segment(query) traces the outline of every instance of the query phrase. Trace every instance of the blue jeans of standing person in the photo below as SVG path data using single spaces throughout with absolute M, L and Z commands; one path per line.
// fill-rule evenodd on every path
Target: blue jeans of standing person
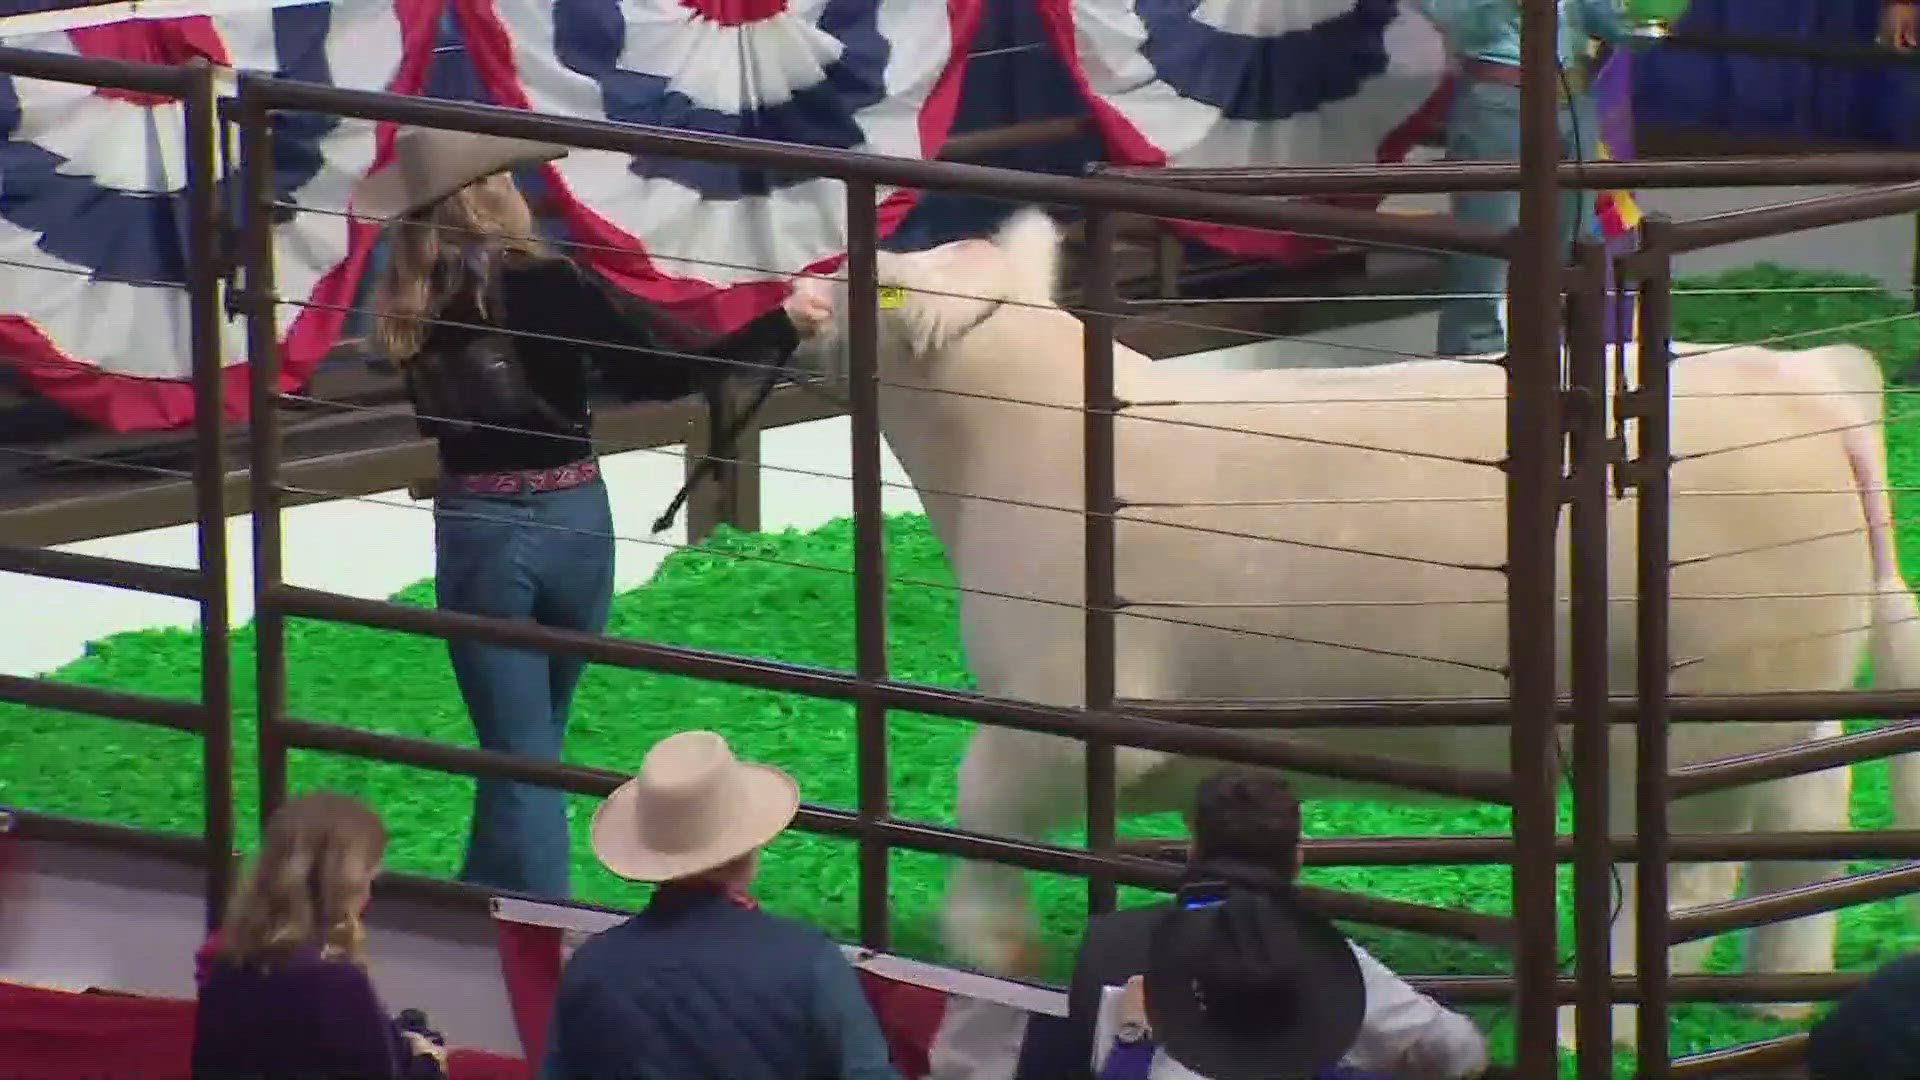
M 435 502 L 437 603 L 439 608 L 471 614 L 533 621 L 546 626 L 599 633 L 605 629 L 611 600 L 614 560 L 610 505 L 603 479 L 570 489 L 517 494 L 442 494 Z M 482 748 L 553 761 L 560 760 L 573 695 L 585 665 L 580 660 L 468 640 L 450 640 L 448 646 L 457 682 Z M 555 899 L 569 897 L 571 848 L 566 795 L 560 791 L 502 779 L 479 778 L 468 848 L 460 876 L 463 881 Z
M 1477 256 L 1455 255 L 1448 257 L 1436 352 L 1448 356 L 1504 353 L 1507 340 L 1498 310 L 1507 285 L 1507 261 Z M 1497 82 L 1467 77 L 1459 82 L 1447 121 L 1447 159 L 1452 160 L 1517 161 L 1520 153 L 1519 88 Z M 1588 95 L 1578 91 L 1558 112 L 1563 158 L 1593 161 L 1600 129 Z M 1464 222 L 1505 231 L 1517 225 L 1519 212 L 1518 192 L 1472 192 L 1452 195 L 1453 213 Z M 1568 254 L 1577 229 L 1580 235 L 1598 234 L 1592 192 L 1564 192 L 1560 203 L 1560 232 Z

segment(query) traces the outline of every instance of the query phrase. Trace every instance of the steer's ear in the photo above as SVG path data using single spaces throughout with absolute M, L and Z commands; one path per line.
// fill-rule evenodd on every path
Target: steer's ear
M 1037 207 L 1024 207 L 1010 216 L 995 234 L 994 242 L 1004 253 L 1012 275 L 1005 285 L 1005 299 L 1021 304 L 1037 306 L 1051 306 L 1055 303 L 1060 272 L 1060 253 L 1063 237 L 1060 227 L 1045 210 Z
M 911 356 L 920 357 L 930 356 L 946 346 L 953 330 L 947 317 L 951 304 L 923 301 L 904 305 L 899 313 Z

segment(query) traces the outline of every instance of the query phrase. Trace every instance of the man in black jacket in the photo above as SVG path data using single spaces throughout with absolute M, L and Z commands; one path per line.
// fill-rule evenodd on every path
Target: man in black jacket
M 1263 894 L 1283 908 L 1292 908 L 1291 887 L 1299 867 L 1300 809 L 1297 799 L 1279 776 L 1251 770 L 1225 769 L 1206 779 L 1197 790 L 1187 888 L 1176 901 L 1116 912 L 1093 919 L 1083 937 L 1069 991 L 1068 1035 L 1052 1066 L 1058 1075 L 1091 1076 L 1095 1030 L 1104 987 L 1123 985 L 1130 976 L 1147 974 L 1147 1015 L 1166 1014 L 1166 1000 L 1155 1006 L 1150 958 L 1156 934 L 1170 914 L 1216 902 L 1207 892 L 1240 889 Z M 1424 1080 L 1461 1080 L 1482 1075 L 1487 1067 L 1485 1038 L 1472 1021 L 1420 993 L 1356 945 L 1345 943 L 1357 972 L 1362 1015 L 1342 1032 L 1338 1016 L 1297 1015 L 1276 1006 L 1264 1027 L 1268 1037 L 1299 1021 L 1295 1033 L 1305 1057 L 1321 1053 L 1356 1069 Z M 1332 927 L 1296 908 L 1291 915 L 1304 969 L 1319 969 L 1330 993 L 1341 980 L 1331 957 L 1317 955 Z M 1306 1043 L 1328 1037 L 1342 1044 L 1326 1047 Z M 1164 1046 L 1172 1033 L 1155 1032 Z
M 1886 964 L 1837 1003 L 1836 1008 L 1811 1029 L 1807 1052 L 1807 1074 L 1814 1080 L 1920 1080 L 1920 955 L 1909 955 Z

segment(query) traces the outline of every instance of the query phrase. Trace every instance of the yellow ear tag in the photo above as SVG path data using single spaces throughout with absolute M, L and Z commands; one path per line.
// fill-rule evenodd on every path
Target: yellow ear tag
M 906 295 L 906 289 L 899 287 L 880 287 L 877 291 L 877 307 L 882 310 L 897 309 L 903 306 Z

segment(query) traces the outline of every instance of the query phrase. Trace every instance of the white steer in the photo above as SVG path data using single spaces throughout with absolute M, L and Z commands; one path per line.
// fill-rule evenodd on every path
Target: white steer
M 1504 502 L 1504 372 L 1493 364 L 1429 360 L 1350 369 L 1174 371 L 1117 346 L 1117 493 L 1128 506 L 1117 528 L 1118 694 L 1130 698 L 1394 699 L 1504 696 L 1507 652 Z M 1871 646 L 1880 685 L 1920 686 L 1920 614 L 1895 564 L 1881 430 L 1881 378 L 1869 354 L 1847 345 L 1789 352 L 1750 346 L 1713 349 L 1675 363 L 1671 648 L 1674 694 L 1847 689 Z M 1083 703 L 1082 322 L 1054 304 L 1060 234 L 1044 213 L 1023 210 L 994 236 L 879 258 L 881 407 L 884 436 L 915 484 L 963 589 L 959 619 L 967 664 L 984 692 L 1061 706 Z M 1082 743 L 983 725 L 975 730 L 959 776 L 958 825 L 1033 839 L 1070 824 L 1084 811 Z M 1674 832 L 1847 829 L 1850 774 L 1846 768 L 1676 802 Z M 944 931 L 956 958 L 999 973 L 1022 965 L 1034 941 L 1023 873 L 1003 866 L 965 861 L 950 880 Z M 1506 769 L 1509 734 L 1501 727 L 1372 729 L 1300 732 L 1311 743 L 1459 767 Z M 1675 766 L 1801 742 L 1835 730 L 1833 723 L 1676 724 L 1670 741 Z M 1183 808 L 1208 763 L 1124 748 L 1117 758 L 1122 813 Z M 1613 693 L 1634 686 L 1634 503 L 1623 500 L 1611 515 Z M 1825 914 L 1754 931 L 1748 965 L 1761 972 L 1831 971 L 1836 920 Z M 1674 865 L 1671 904 L 1682 907 L 1728 898 L 1733 867 Z M 1791 888 L 1838 874 L 1835 863 L 1753 862 L 1746 883 L 1754 893 Z M 1633 830 L 1633 730 L 1615 727 L 1612 817 L 1620 834 Z M 1291 775 L 1302 797 L 1408 800 L 1407 792 Z M 1635 921 L 1632 865 L 1623 865 L 1624 905 L 1613 925 L 1614 969 L 1631 972 Z M 843 363 L 844 285 L 806 285 L 842 313 L 817 352 L 826 370 Z M 1900 825 L 1920 829 L 1912 756 L 1894 763 Z M 1698 970 L 1705 948 L 1676 949 L 1675 970 Z M 1560 596 L 1567 596 L 1563 514 Z M 1614 1030 L 1631 1037 L 1631 1015 L 1619 1015 Z

